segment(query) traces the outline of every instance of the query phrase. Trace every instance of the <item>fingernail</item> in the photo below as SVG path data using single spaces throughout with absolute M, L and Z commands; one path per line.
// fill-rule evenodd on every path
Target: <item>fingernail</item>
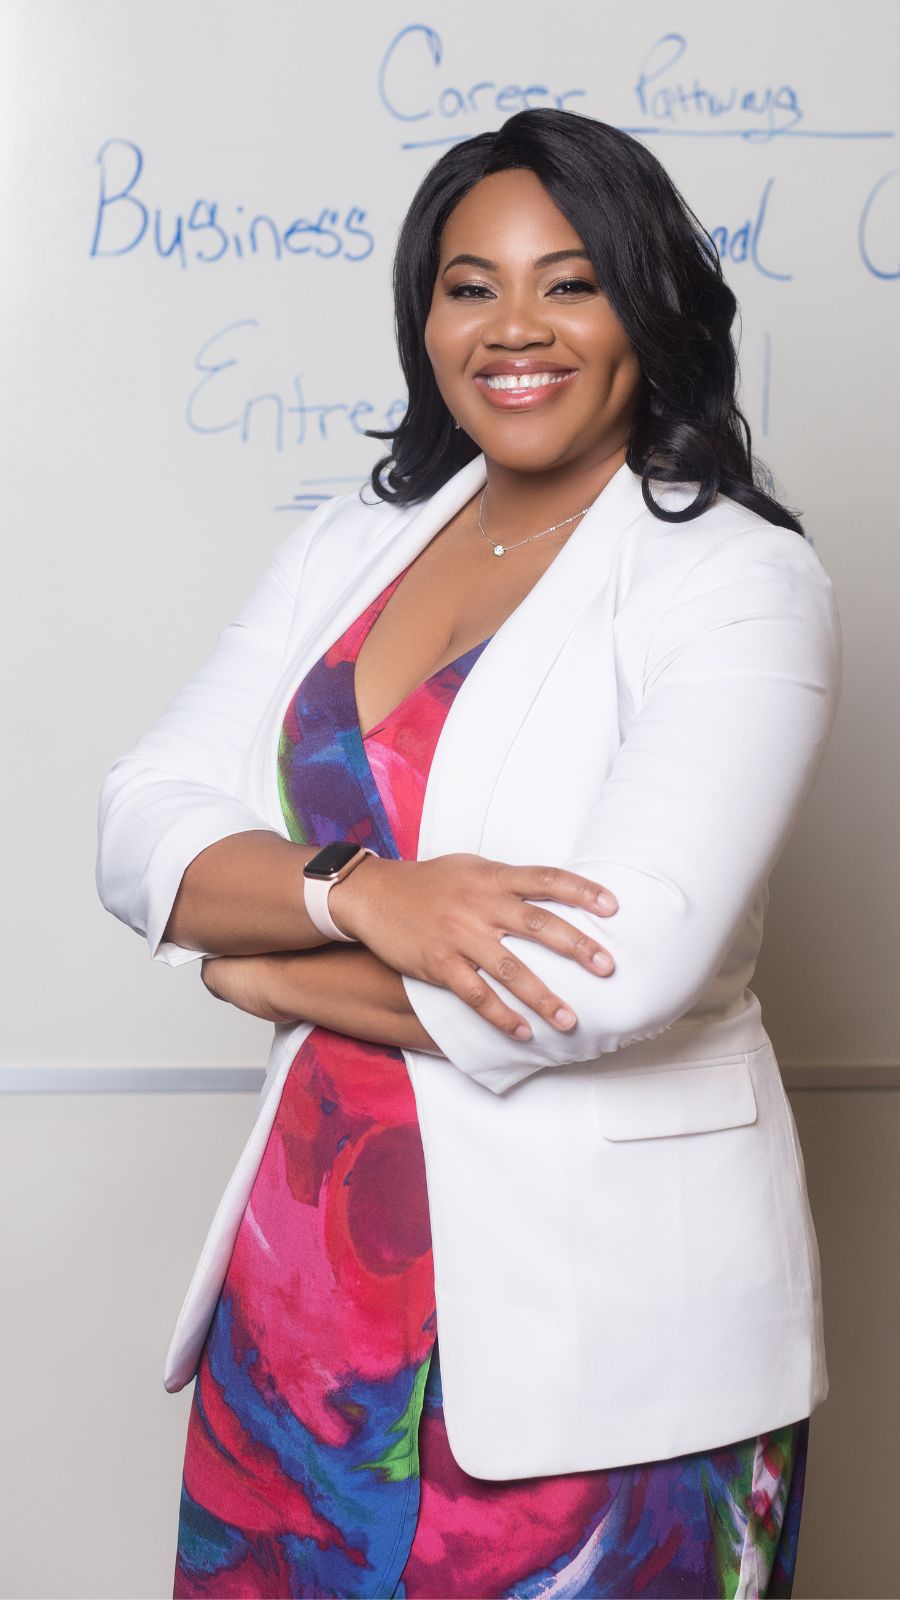
M 532 1037 L 532 1030 L 526 1023 L 521 1023 L 514 1029 L 514 1036 L 522 1040 L 528 1039 Z
M 596 904 L 603 909 L 612 911 L 618 909 L 618 903 L 614 896 L 607 891 L 601 891 L 596 897 Z
M 592 957 L 592 963 L 599 969 L 603 971 L 608 971 L 612 965 L 610 957 L 604 952 L 596 952 Z
M 560 1007 L 554 1014 L 554 1021 L 562 1026 L 569 1026 L 575 1022 L 575 1014 L 568 1009 Z

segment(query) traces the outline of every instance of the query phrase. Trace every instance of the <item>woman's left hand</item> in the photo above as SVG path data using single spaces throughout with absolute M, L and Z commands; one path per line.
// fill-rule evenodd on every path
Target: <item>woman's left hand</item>
M 250 1014 L 274 1023 L 285 1023 L 301 1020 L 295 1015 L 290 1015 L 278 1009 L 272 998 L 273 965 L 269 954 L 247 956 L 229 956 L 205 957 L 201 962 L 201 978 L 208 992 Z

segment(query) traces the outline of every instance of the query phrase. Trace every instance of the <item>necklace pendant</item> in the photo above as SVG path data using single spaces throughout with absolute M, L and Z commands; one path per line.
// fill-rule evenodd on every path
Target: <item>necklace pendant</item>
M 504 546 L 501 544 L 497 544 L 493 546 L 493 552 L 495 556 L 502 556 L 504 553 Z

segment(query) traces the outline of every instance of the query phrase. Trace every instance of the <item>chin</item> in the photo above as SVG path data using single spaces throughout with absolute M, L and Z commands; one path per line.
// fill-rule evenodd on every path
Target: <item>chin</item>
M 557 440 L 532 436 L 511 447 L 508 441 L 497 441 L 494 449 L 494 441 L 486 440 L 479 445 L 486 457 L 497 465 L 518 472 L 535 474 L 557 465 L 578 451 L 576 442 L 570 439 Z

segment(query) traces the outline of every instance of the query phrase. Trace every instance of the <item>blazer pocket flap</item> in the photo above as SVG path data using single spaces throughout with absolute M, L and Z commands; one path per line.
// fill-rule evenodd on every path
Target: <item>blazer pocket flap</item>
M 749 1124 L 757 1119 L 756 1099 L 746 1055 L 660 1068 L 638 1069 L 624 1073 L 598 1073 L 593 1077 L 595 1106 L 601 1135 L 608 1140 L 629 1140 L 706 1132 Z

